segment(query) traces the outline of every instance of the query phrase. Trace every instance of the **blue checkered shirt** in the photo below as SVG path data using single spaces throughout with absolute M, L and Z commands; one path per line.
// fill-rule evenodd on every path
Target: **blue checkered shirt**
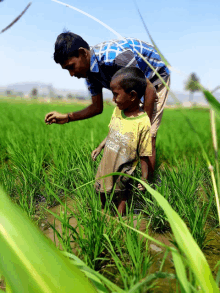
M 94 96 L 102 92 L 102 88 L 110 89 L 110 82 L 112 77 L 117 71 L 123 67 L 131 66 L 140 68 L 155 87 L 161 83 L 160 79 L 157 76 L 153 71 L 147 64 L 137 53 L 135 49 L 144 56 L 147 60 L 157 71 L 165 81 L 169 78 L 170 72 L 153 46 L 146 42 L 133 38 L 124 38 L 127 40 L 113 40 L 101 43 L 95 46 L 90 48 L 91 55 L 90 66 L 90 71 L 86 79 L 86 83 L 91 96 Z

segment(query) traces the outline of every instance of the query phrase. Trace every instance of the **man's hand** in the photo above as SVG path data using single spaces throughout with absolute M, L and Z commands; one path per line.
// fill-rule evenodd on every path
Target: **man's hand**
M 101 147 L 97 147 L 95 150 L 94 149 L 91 155 L 91 156 L 93 160 L 94 161 L 95 161 L 97 157 L 100 153 L 102 149 Z
M 62 114 L 55 111 L 48 113 L 45 117 L 45 123 L 50 125 L 51 124 L 55 123 L 58 124 L 63 124 L 68 122 L 68 114 Z
M 146 190 L 144 186 L 143 185 L 139 183 L 137 187 L 140 191 L 145 191 Z
M 144 191 L 147 189 L 140 183 L 139 182 L 137 187 L 140 191 Z M 148 183 L 148 181 L 142 177 L 141 176 L 141 180 L 145 182 L 146 183 Z

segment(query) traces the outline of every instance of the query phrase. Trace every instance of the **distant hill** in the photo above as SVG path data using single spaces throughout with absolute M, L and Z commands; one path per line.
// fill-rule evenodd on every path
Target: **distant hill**
M 62 89 L 53 88 L 53 85 L 40 82 L 24 82 L 22 83 L 18 83 L 7 85 L 3 87 L 0 87 L 0 93 L 4 94 L 6 90 L 11 90 L 15 92 L 22 92 L 25 94 L 29 94 L 33 88 L 37 88 L 40 95 L 49 95 L 50 90 L 56 94 L 56 95 L 60 95 L 65 97 L 66 95 L 71 94 L 76 95 L 90 99 L 89 94 L 87 90 L 77 91 L 78 90 Z M 183 103 L 189 101 L 189 93 L 186 92 L 176 91 L 174 93 L 179 100 Z M 194 99 L 193 101 L 200 104 L 206 104 L 206 100 L 205 99 L 201 93 L 197 93 L 194 95 Z M 104 89 L 103 93 L 104 97 L 104 99 L 112 99 L 112 94 L 110 90 Z M 170 94 L 168 97 L 167 104 L 173 104 L 175 103 Z M 214 93 L 215 97 L 220 101 L 220 91 L 218 91 Z
M 189 93 L 185 92 L 175 91 L 174 93 L 177 99 L 182 103 L 184 103 L 189 102 Z M 207 104 L 207 102 L 202 93 L 195 93 L 193 98 L 193 102 L 194 102 L 198 104 L 205 105 Z M 175 104 L 173 97 L 169 94 L 167 102 L 167 104 Z M 217 91 L 213 94 L 220 103 L 220 92 L 218 91 Z
M 54 92 L 56 95 L 60 95 L 65 96 L 68 94 L 76 94 L 80 96 L 84 96 L 86 97 L 89 95 L 87 91 L 77 91 L 66 89 L 58 89 L 54 88 L 52 84 L 48 84 L 39 82 L 25 82 L 23 83 L 18 83 L 12 84 L 2 87 L 0 87 L 0 93 L 2 93 L 6 91 L 7 90 L 11 90 L 15 92 L 22 92 L 25 94 L 29 94 L 33 88 L 37 88 L 40 95 L 49 95 L 50 91 Z

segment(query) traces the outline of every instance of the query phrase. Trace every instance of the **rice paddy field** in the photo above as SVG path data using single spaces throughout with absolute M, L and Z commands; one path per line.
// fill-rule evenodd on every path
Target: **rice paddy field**
M 186 264 L 187 279 L 191 286 L 189 291 L 185 290 L 175 265 L 175 261 L 167 246 L 179 248 L 174 236 L 167 217 L 163 209 L 148 191 L 142 192 L 136 189 L 138 182 L 134 180 L 132 195 L 125 217 L 116 217 L 110 200 L 104 210 L 101 209 L 101 204 L 93 188 L 95 174 L 101 158 L 101 154 L 94 163 L 91 157 L 92 152 L 106 136 L 108 132 L 108 124 L 114 108 L 112 105 L 105 104 L 103 113 L 93 118 L 62 125 L 45 125 L 44 118 L 47 113 L 54 110 L 63 113 L 78 111 L 86 105 L 72 104 L 49 104 L 34 102 L 11 101 L 3 98 L 0 102 L 1 129 L 0 134 L 0 183 L 7 194 L 49 238 L 53 240 L 58 248 L 68 253 L 73 253 L 89 267 L 126 292 L 199 292 L 194 276 L 190 272 L 190 264 Z M 157 140 L 157 160 L 155 182 L 151 187 L 162 195 L 185 223 L 198 246 L 204 254 L 209 265 L 214 279 L 219 283 L 218 263 L 220 258 L 220 231 L 218 223 L 218 216 L 211 177 L 195 134 L 186 121 L 179 108 L 165 109 Z M 185 116 L 189 118 L 200 138 L 213 167 L 214 165 L 214 154 L 210 123 L 210 112 L 208 108 L 195 107 L 183 110 Z M 161 246 L 137 233 L 136 229 L 151 236 L 165 245 Z M 140 164 L 133 177 L 141 178 Z M 220 123 L 217 119 L 217 134 L 220 130 Z M 106 288 L 106 292 L 118 292 L 115 290 Z M 135 228 L 130 230 L 126 225 Z

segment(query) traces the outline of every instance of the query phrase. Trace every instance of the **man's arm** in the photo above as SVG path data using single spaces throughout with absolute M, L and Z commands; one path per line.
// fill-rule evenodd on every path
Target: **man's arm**
M 151 121 L 154 108 L 154 104 L 155 100 L 157 97 L 156 90 L 152 83 L 146 78 L 147 84 L 147 86 L 144 97 L 144 109 L 146 113 L 147 111 L 148 117 L 149 115 L 150 121 Z
M 142 176 L 141 179 L 146 182 L 147 182 L 148 174 L 148 157 L 146 156 L 142 156 L 144 157 L 140 157 L 141 167 L 142 172 Z M 139 182 L 138 187 L 139 190 L 143 190 L 145 189 Z
M 45 116 L 45 123 L 50 124 L 55 123 L 59 124 L 63 124 L 72 121 L 76 121 L 85 119 L 90 118 L 97 115 L 102 113 L 103 109 L 103 97 L 102 93 L 100 93 L 92 97 L 92 104 L 85 108 L 85 109 L 75 112 L 67 114 L 62 114 L 54 111 L 49 113 Z
M 146 156 L 142 156 L 144 157 L 140 157 L 141 167 L 142 172 L 142 176 L 141 178 L 145 181 L 147 180 L 148 176 L 148 157 Z

